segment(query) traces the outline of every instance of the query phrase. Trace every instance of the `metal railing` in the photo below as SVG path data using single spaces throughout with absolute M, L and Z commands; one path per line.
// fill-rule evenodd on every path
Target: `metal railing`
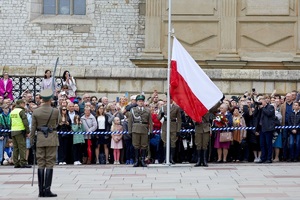
M 11 76 L 10 78 L 12 79 L 13 83 L 13 93 L 14 99 L 19 99 L 19 98 L 24 91 L 29 90 L 33 95 L 34 96 L 41 91 L 41 85 L 43 78 L 44 77 L 17 77 Z M 62 85 L 62 80 L 61 78 L 57 78 L 56 80 L 56 84 L 59 89 Z

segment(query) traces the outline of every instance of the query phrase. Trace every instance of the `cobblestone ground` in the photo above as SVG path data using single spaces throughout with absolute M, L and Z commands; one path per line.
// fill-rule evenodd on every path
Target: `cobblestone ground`
M 291 199 L 296 200 L 300 200 L 300 163 L 280 163 L 266 164 L 241 163 L 237 164 L 210 164 L 209 168 L 197 167 L 193 167 L 189 164 L 177 164 L 171 167 L 160 165 L 152 165 L 147 168 L 136 168 L 126 165 L 86 165 L 78 166 L 68 165 L 55 167 L 52 188 L 52 192 L 57 193 L 58 197 L 53 199 L 121 199 L 125 200 L 134 199 L 225 199 L 233 199 L 238 200 L 242 199 L 269 200 L 269 199 L 282 200 Z M 32 174 L 32 169 L 16 169 L 11 166 L 0 166 L 0 199 L 38 199 L 38 187 L 36 174 L 33 187 L 31 186 Z

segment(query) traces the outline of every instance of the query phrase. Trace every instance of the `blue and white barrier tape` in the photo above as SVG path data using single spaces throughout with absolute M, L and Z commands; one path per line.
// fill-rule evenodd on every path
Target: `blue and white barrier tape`
M 121 131 L 116 132 L 112 132 L 108 131 L 104 132 L 67 132 L 59 131 L 56 133 L 61 134 L 65 134 L 70 135 L 74 134 L 99 135 L 104 134 L 102 135 L 113 134 L 128 134 L 128 131 L 124 131 L 120 132 Z M 237 130 L 255 130 L 255 127 L 224 127 L 220 128 L 214 127 L 216 128 L 211 128 L 212 131 L 219 131 L 226 130 L 224 131 Z M 275 129 L 293 129 L 300 128 L 300 126 L 275 126 Z M 195 131 L 195 129 L 182 129 L 181 132 L 190 132 Z M 5 133 L 11 132 L 11 130 L 4 129 L 0 129 L 0 132 Z M 158 130 L 154 130 L 153 133 L 159 133 L 162 131 Z

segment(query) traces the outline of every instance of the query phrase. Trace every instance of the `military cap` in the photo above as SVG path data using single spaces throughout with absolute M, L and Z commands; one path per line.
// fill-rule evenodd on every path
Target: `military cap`
M 49 101 L 53 96 L 53 91 L 50 89 L 46 89 L 44 90 L 40 93 L 41 97 L 44 101 Z
M 143 95 L 137 95 L 136 100 L 136 101 L 140 100 L 144 101 L 145 100 L 145 96 Z

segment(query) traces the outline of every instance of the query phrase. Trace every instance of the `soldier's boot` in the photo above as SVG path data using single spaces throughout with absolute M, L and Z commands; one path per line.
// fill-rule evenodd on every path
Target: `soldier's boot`
M 203 165 L 204 167 L 208 167 L 206 155 L 207 155 L 207 150 L 205 150 L 207 149 L 203 150 Z
M 175 154 L 175 148 L 171 148 L 170 157 L 170 162 L 171 164 L 175 164 L 174 159 L 173 161 L 173 157 Z
M 134 167 L 138 167 L 139 165 L 139 155 L 140 149 L 135 149 L 135 162 L 133 166 Z
M 201 150 L 197 150 L 197 163 L 193 166 L 197 167 L 201 166 L 201 158 L 202 160 Z
M 50 189 L 51 189 L 52 180 L 53 174 L 53 169 L 46 169 L 45 184 L 45 190 L 44 197 L 57 197 L 57 194 L 52 193 Z
M 146 149 L 142 149 L 141 152 L 141 166 L 143 167 L 147 167 L 146 163 L 145 162 L 146 153 Z
M 38 197 L 44 197 L 44 192 L 45 194 L 44 188 L 44 184 L 45 172 L 44 174 L 45 170 L 46 169 L 38 169 L 38 181 L 39 193 Z

